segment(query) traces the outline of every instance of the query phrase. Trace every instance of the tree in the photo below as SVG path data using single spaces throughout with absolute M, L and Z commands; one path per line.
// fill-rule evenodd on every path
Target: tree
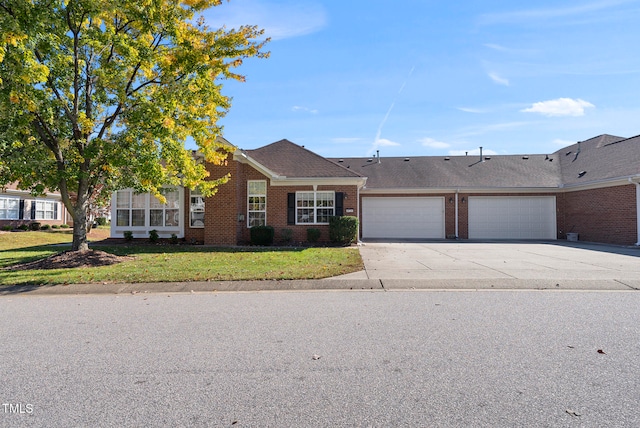
M 223 0 L 0 0 L 0 185 L 18 181 L 20 187 L 39 195 L 46 190 L 59 190 L 64 204 L 74 221 L 72 250 L 87 250 L 87 212 L 89 206 L 108 199 L 114 190 L 126 187 L 153 194 L 163 201 L 160 190 L 163 185 L 182 185 L 192 189 L 197 186 L 208 196 L 215 193 L 217 186 L 227 181 L 228 177 L 209 178 L 204 166 L 185 147 L 185 142 L 192 138 L 207 161 L 220 163 L 234 148 L 218 138 L 222 130 L 216 121 L 230 108 L 230 98 L 222 94 L 221 79 L 245 80 L 243 76 L 234 72 L 244 58 L 269 56 L 262 49 L 268 39 L 260 41 L 263 31 L 252 25 L 233 29 L 211 29 L 205 25 L 201 12 L 221 4 Z

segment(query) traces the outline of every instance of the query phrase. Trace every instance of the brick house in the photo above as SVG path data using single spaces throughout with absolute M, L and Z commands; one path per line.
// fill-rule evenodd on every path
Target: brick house
M 0 227 L 9 226 L 16 228 L 24 224 L 28 225 L 33 222 L 37 222 L 50 225 L 73 224 L 72 219 L 61 200 L 61 195 L 56 192 L 46 192 L 45 195 L 35 197 L 28 191 L 18 189 L 17 183 L 10 183 L 5 187 L 0 189 Z
M 137 195 L 129 190 L 117 191 L 112 202 L 112 237 L 122 237 L 125 230 L 131 230 L 137 238 L 148 237 L 149 230 L 155 229 L 164 237 L 175 236 L 214 245 L 234 245 L 249 242 L 249 227 L 264 224 L 275 227 L 277 241 L 284 228 L 292 231 L 294 241 L 306 241 L 306 230 L 311 227 L 321 229 L 322 240 L 328 240 L 328 217 L 332 215 L 351 215 L 359 218 L 361 239 L 491 239 L 510 240 L 533 239 L 552 240 L 579 237 L 580 240 L 623 245 L 638 245 L 640 241 L 640 136 L 629 138 L 602 135 L 561 149 L 551 154 L 522 155 L 386 157 L 326 159 L 300 146 L 284 140 L 253 150 L 238 150 L 221 166 L 208 165 L 212 178 L 231 173 L 231 180 L 220 188 L 214 197 L 205 199 L 196 193 L 181 188 L 167 189 L 168 203 L 163 205 L 149 195 Z

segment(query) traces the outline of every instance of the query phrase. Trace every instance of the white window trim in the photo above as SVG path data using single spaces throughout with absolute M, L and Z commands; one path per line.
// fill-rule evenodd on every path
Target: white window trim
M 250 221 L 250 213 L 264 213 L 265 218 L 264 223 L 265 227 L 268 223 L 267 222 L 267 184 L 266 180 L 248 180 L 247 183 L 247 228 L 251 228 Z M 264 206 L 264 210 L 251 210 L 250 207 L 250 201 L 249 203 L 251 197 L 264 197 L 265 199 Z M 264 183 L 264 190 L 265 188 L 264 194 L 251 194 L 249 191 L 250 183 Z
M 295 201 L 295 217 L 296 225 L 328 225 L 328 222 L 317 222 L 318 217 L 317 212 L 320 209 L 329 209 L 329 208 L 333 210 L 333 214 L 335 217 L 336 207 L 336 191 L 324 191 L 310 190 L 308 191 L 297 191 Z M 317 207 L 317 197 L 320 192 L 320 194 L 327 193 L 331 193 L 333 196 L 333 207 Z M 304 193 L 313 193 L 314 198 L 312 207 L 298 207 L 298 195 Z M 314 222 L 298 222 L 298 210 L 302 209 L 313 209 L 314 213 Z
M 204 214 L 206 211 L 206 204 L 204 196 L 202 196 L 201 192 L 197 189 L 195 190 L 190 190 L 189 201 L 189 227 L 195 229 L 202 229 L 205 227 L 204 220 L 201 226 L 194 226 L 192 216 L 193 213 L 200 213 L 200 212 Z M 201 210 L 194 210 L 192 200 L 193 197 L 201 197 L 203 201 Z
M 163 188 L 175 190 L 178 194 L 178 208 L 169 208 L 178 210 L 179 221 L 178 225 L 172 226 L 150 226 L 150 210 L 159 208 L 151 208 L 151 201 L 153 197 L 150 193 L 143 193 L 144 201 L 143 207 L 133 208 L 132 201 L 134 190 L 130 188 L 119 190 L 113 193 L 112 204 L 112 236 L 121 236 L 123 231 L 130 231 L 134 232 L 134 237 L 148 237 L 148 230 L 156 230 L 160 233 L 160 237 L 169 237 L 173 232 L 180 237 L 184 236 L 184 188 L 177 186 L 167 186 Z M 144 226 L 132 226 L 132 210 L 144 210 Z M 129 226 L 120 226 L 117 224 L 118 216 L 118 210 L 129 210 Z M 129 192 L 129 202 L 128 207 L 119 208 L 117 205 L 117 197 L 120 192 Z
M 35 209 L 35 216 L 34 220 L 47 220 L 49 221 L 58 220 L 57 215 L 60 211 L 57 206 L 57 201 L 50 200 L 46 199 L 36 199 L 31 203 L 34 203 L 36 208 Z M 45 207 L 44 210 L 38 210 L 38 203 L 43 203 Z M 51 211 L 51 218 L 46 218 L 46 213 Z M 50 204 L 51 209 L 45 209 Z M 37 215 L 40 212 L 42 212 L 42 216 Z
M 19 220 L 20 214 L 20 198 L 18 197 L 4 196 L 0 196 L 1 201 L 2 200 L 7 200 L 6 204 L 10 201 L 16 201 L 17 203 L 16 216 L 15 218 L 5 217 L 0 217 L 0 220 Z M 3 208 L 1 209 L 5 211 L 6 212 L 11 211 L 15 211 L 13 209 Z

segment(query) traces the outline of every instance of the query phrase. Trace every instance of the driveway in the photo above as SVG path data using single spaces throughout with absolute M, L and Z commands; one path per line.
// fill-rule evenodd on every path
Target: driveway
M 627 289 L 640 289 L 640 249 L 561 241 L 545 242 L 418 242 L 368 242 L 361 245 L 360 251 L 365 267 L 364 271 L 341 277 L 347 279 L 379 279 L 385 288 L 510 288 Z

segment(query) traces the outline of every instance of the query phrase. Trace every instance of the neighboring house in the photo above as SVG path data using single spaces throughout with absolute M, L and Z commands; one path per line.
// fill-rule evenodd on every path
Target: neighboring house
M 72 224 L 72 220 L 61 201 L 61 197 L 59 193 L 49 192 L 40 197 L 34 197 L 29 191 L 19 190 L 16 183 L 12 183 L 0 189 L 0 227 L 7 226 L 12 226 L 15 228 L 23 224 L 29 224 L 33 222 L 52 225 Z
M 294 241 L 305 241 L 307 229 L 313 227 L 322 230 L 322 240 L 328 240 L 328 218 L 333 215 L 351 215 L 360 218 L 362 239 L 443 239 L 448 238 L 517 240 L 526 239 L 563 240 L 569 234 L 578 234 L 580 240 L 625 245 L 640 244 L 640 136 L 627 139 L 608 135 L 603 135 L 567 147 L 548 155 L 436 156 L 326 159 L 300 146 L 284 140 L 253 150 L 238 150 L 221 166 L 207 165 L 212 177 L 219 177 L 231 172 L 231 180 L 220 188 L 215 196 L 208 198 L 181 188 L 166 189 L 167 205 L 146 194 L 138 195 L 129 190 L 117 191 L 112 202 L 112 237 L 122 237 L 125 230 L 132 230 L 136 237 L 148 237 L 149 230 L 156 229 L 163 237 L 176 236 L 213 245 L 234 245 L 249 242 L 249 227 L 268 224 L 276 229 L 276 242 L 284 229 L 291 229 Z

